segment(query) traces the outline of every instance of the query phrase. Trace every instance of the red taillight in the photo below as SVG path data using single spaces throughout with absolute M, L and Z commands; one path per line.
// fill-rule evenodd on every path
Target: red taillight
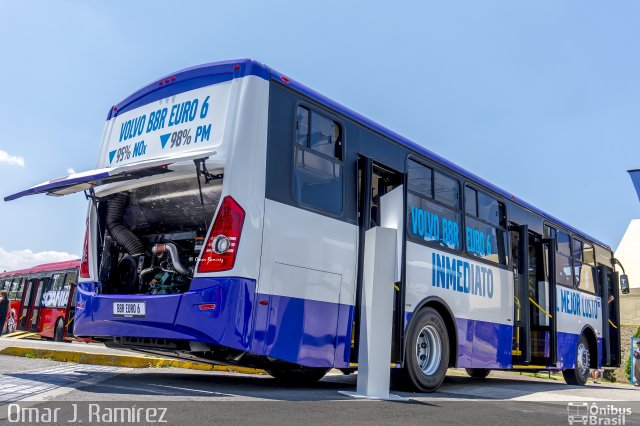
M 89 229 L 89 222 L 87 222 L 87 225 L 84 239 L 82 256 L 80 270 L 80 277 L 85 278 L 90 278 L 89 269 L 89 249 L 88 245 Z
M 226 271 L 232 269 L 234 265 L 245 215 L 245 213 L 241 206 L 230 196 L 226 196 L 223 200 L 219 211 L 202 252 L 201 259 L 198 268 L 198 273 Z

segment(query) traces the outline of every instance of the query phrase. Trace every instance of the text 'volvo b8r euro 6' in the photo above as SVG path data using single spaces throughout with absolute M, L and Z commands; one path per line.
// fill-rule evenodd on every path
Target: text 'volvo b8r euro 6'
M 381 224 L 386 210 L 399 211 L 397 269 L 395 288 L 391 361 L 394 380 L 422 391 L 433 391 L 440 385 L 448 367 L 463 367 L 474 377 L 485 377 L 491 369 L 562 370 L 569 383 L 585 384 L 589 368 L 620 365 L 618 276 L 610 247 L 412 142 L 262 64 L 248 59 L 202 65 L 161 78 L 110 108 L 96 169 L 53 180 L 10 196 L 6 200 L 37 193 L 64 195 L 84 190 L 89 202 L 76 308 L 75 335 L 101 341 L 110 346 L 216 363 L 261 367 L 281 380 L 318 380 L 332 367 L 348 372 L 357 368 L 365 231 Z

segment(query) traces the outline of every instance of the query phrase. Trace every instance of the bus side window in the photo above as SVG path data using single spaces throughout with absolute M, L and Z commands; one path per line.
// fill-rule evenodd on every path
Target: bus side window
M 509 262 L 505 205 L 496 199 L 472 188 L 465 186 L 465 232 L 466 250 L 469 255 L 506 266 Z
M 58 291 L 62 290 L 64 282 L 64 274 L 60 273 L 53 275 L 53 283 L 51 289 L 51 291 Z
M 58 298 L 58 308 L 66 308 L 68 303 L 69 297 L 69 293 L 71 290 L 72 285 L 76 283 L 77 278 L 76 276 L 76 272 L 68 272 L 65 277 L 64 285 L 62 289 L 63 295 L 62 297 Z
M 18 283 L 19 281 L 18 287 L 16 293 L 16 299 L 21 301 L 24 290 L 26 279 L 22 277 L 20 277 Z
M 13 281 L 9 280 L 10 281 L 6 281 L 6 289 L 9 294 L 9 300 L 15 300 L 16 298 L 16 289 L 18 286 L 18 284 L 15 279 Z
M 581 241 L 574 238 L 572 242 L 572 252 L 574 271 L 574 275 L 576 283 L 576 287 L 591 293 L 596 293 L 596 275 L 595 268 L 592 266 L 593 262 L 593 247 L 588 243 L 584 243 Z
M 556 251 L 555 255 L 556 259 L 556 278 L 557 284 L 573 288 L 574 284 L 572 261 L 571 257 L 570 238 L 568 234 L 559 230 L 555 230 L 555 234 L 557 243 Z
M 407 164 L 408 176 L 407 217 L 407 228 L 408 236 L 415 242 L 436 247 L 444 247 L 457 251 L 461 250 L 462 240 L 462 216 L 460 212 L 460 203 L 459 184 L 457 180 L 432 169 L 413 160 L 409 159 Z
M 41 283 L 38 289 L 36 297 L 34 301 L 34 306 L 54 307 L 51 303 L 52 300 L 56 300 L 52 296 L 53 279 L 56 277 L 47 276 L 43 276 L 40 281 Z
M 342 170 L 343 132 L 339 123 L 323 115 L 299 105 L 296 112 L 296 133 L 294 175 L 294 192 L 297 200 L 302 204 L 336 214 L 341 214 L 343 207 L 343 174 Z

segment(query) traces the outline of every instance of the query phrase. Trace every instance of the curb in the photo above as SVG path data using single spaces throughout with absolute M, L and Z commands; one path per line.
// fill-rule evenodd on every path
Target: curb
M 55 350 L 19 347 L 6 347 L 0 351 L 0 355 L 16 356 L 21 357 L 46 359 L 64 362 L 73 362 L 81 364 L 103 365 L 130 368 L 164 368 L 168 367 L 207 371 L 217 371 L 234 372 L 248 374 L 266 374 L 263 370 L 251 368 L 230 366 L 214 365 L 204 363 L 169 359 L 155 357 L 109 354 L 102 354 L 87 352 Z

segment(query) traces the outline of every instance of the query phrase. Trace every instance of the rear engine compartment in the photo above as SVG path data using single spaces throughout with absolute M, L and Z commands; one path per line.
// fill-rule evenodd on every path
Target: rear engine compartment
M 208 228 L 220 199 L 222 180 L 215 180 L 201 186 L 195 177 L 157 183 L 97 198 L 96 205 L 98 216 L 98 257 L 99 261 L 98 276 L 101 294 L 171 294 L 182 293 L 188 290 L 205 240 Z

